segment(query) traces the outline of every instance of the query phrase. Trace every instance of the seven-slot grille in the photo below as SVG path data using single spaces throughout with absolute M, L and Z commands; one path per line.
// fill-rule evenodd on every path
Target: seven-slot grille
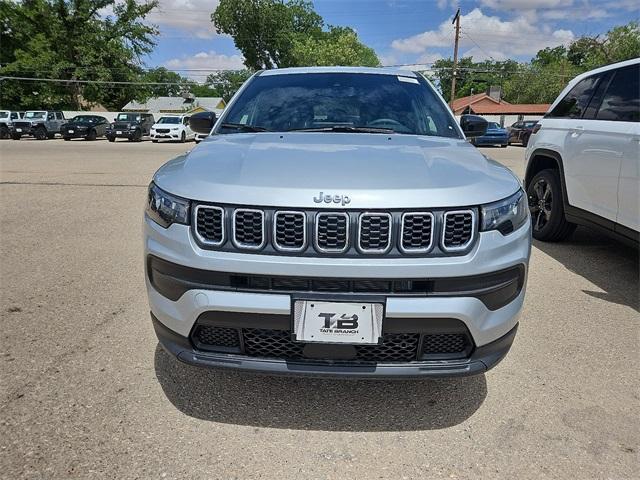
M 392 218 L 390 214 L 382 213 L 383 214 L 363 213 L 360 217 L 359 221 L 358 240 L 358 246 L 361 251 L 365 253 L 385 253 L 391 246 L 391 238 Z
M 265 242 L 264 219 L 264 212 L 253 209 L 236 209 L 233 218 L 233 242 L 240 248 L 244 248 L 257 249 L 262 248 Z
M 285 251 L 302 251 L 306 246 L 306 216 L 303 212 L 279 211 L 274 214 L 274 244 L 277 249 Z
M 224 211 L 221 207 L 206 206 L 198 205 L 195 211 L 196 231 L 200 240 L 204 243 L 210 245 L 219 245 L 223 243 L 224 239 Z
M 265 250 L 265 254 L 284 253 L 297 253 L 308 256 L 320 254 L 353 256 L 358 253 L 397 256 L 403 254 L 426 254 L 441 255 L 445 253 L 462 254 L 470 248 L 476 236 L 476 213 L 474 209 L 394 212 L 336 212 L 263 209 L 236 207 L 221 207 L 209 205 L 195 205 L 193 214 L 194 234 L 203 247 L 222 247 L 226 250 L 238 249 Z
M 452 251 L 465 249 L 473 239 L 474 225 L 474 211 L 466 210 L 464 211 L 457 211 L 445 212 L 444 217 L 443 246 L 444 250 Z
M 316 220 L 316 235 L 315 239 L 317 248 L 322 252 L 335 253 L 339 253 L 345 251 L 349 246 L 349 217 L 347 213 L 339 212 L 341 213 L 318 213 Z
M 429 212 L 416 212 L 414 213 L 405 213 L 402 218 L 401 239 L 401 247 L 404 252 L 426 252 L 432 247 L 434 216 Z

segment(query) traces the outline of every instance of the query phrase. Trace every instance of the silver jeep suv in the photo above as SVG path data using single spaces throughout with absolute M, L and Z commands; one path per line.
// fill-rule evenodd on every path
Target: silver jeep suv
M 506 168 L 480 154 L 464 137 L 484 134 L 487 122 L 477 117 L 463 117 L 460 126 L 431 84 L 418 74 L 402 70 L 333 67 L 282 69 L 260 72 L 246 82 L 217 121 L 211 113 L 194 114 L 190 126 L 198 133 L 212 133 L 199 146 L 159 168 L 149 188 L 144 231 L 146 280 L 153 324 L 161 345 L 185 363 L 279 374 L 366 377 L 410 377 L 470 375 L 486 371 L 503 359 L 514 339 L 524 298 L 531 243 L 531 227 L 526 198 L 518 179 Z

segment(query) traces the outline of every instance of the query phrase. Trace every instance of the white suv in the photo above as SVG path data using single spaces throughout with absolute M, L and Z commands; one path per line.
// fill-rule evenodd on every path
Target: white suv
M 153 143 L 155 143 L 162 139 L 184 142 L 188 140 L 193 140 L 195 136 L 189 125 L 189 116 L 162 116 L 151 128 L 150 133 L 150 137 Z
M 533 223 L 533 237 L 543 241 L 559 241 L 570 235 L 578 224 L 599 228 L 628 243 L 638 244 L 640 226 L 639 203 L 640 137 L 640 58 L 607 66 L 582 74 L 571 81 L 533 131 L 526 151 L 527 165 L 525 181 Z

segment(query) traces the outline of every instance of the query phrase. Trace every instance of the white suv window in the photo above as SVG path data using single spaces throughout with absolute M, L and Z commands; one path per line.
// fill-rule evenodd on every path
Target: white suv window
M 599 120 L 636 122 L 640 121 L 640 69 L 635 65 L 617 70 L 606 91 L 596 117 Z
M 576 84 L 569 92 L 555 107 L 547 116 L 549 118 L 581 118 L 591 99 L 598 85 L 601 75 L 595 75 L 583 79 Z

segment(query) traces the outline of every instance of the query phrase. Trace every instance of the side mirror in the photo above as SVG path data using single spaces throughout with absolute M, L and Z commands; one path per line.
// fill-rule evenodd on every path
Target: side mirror
M 488 122 L 483 118 L 479 116 L 473 115 L 463 115 L 460 120 L 460 125 L 467 138 L 479 137 L 485 135 L 488 126 Z
M 189 123 L 190 127 L 194 132 L 202 134 L 209 134 L 214 125 L 216 121 L 216 114 L 213 112 L 200 112 L 192 115 L 189 119 Z

